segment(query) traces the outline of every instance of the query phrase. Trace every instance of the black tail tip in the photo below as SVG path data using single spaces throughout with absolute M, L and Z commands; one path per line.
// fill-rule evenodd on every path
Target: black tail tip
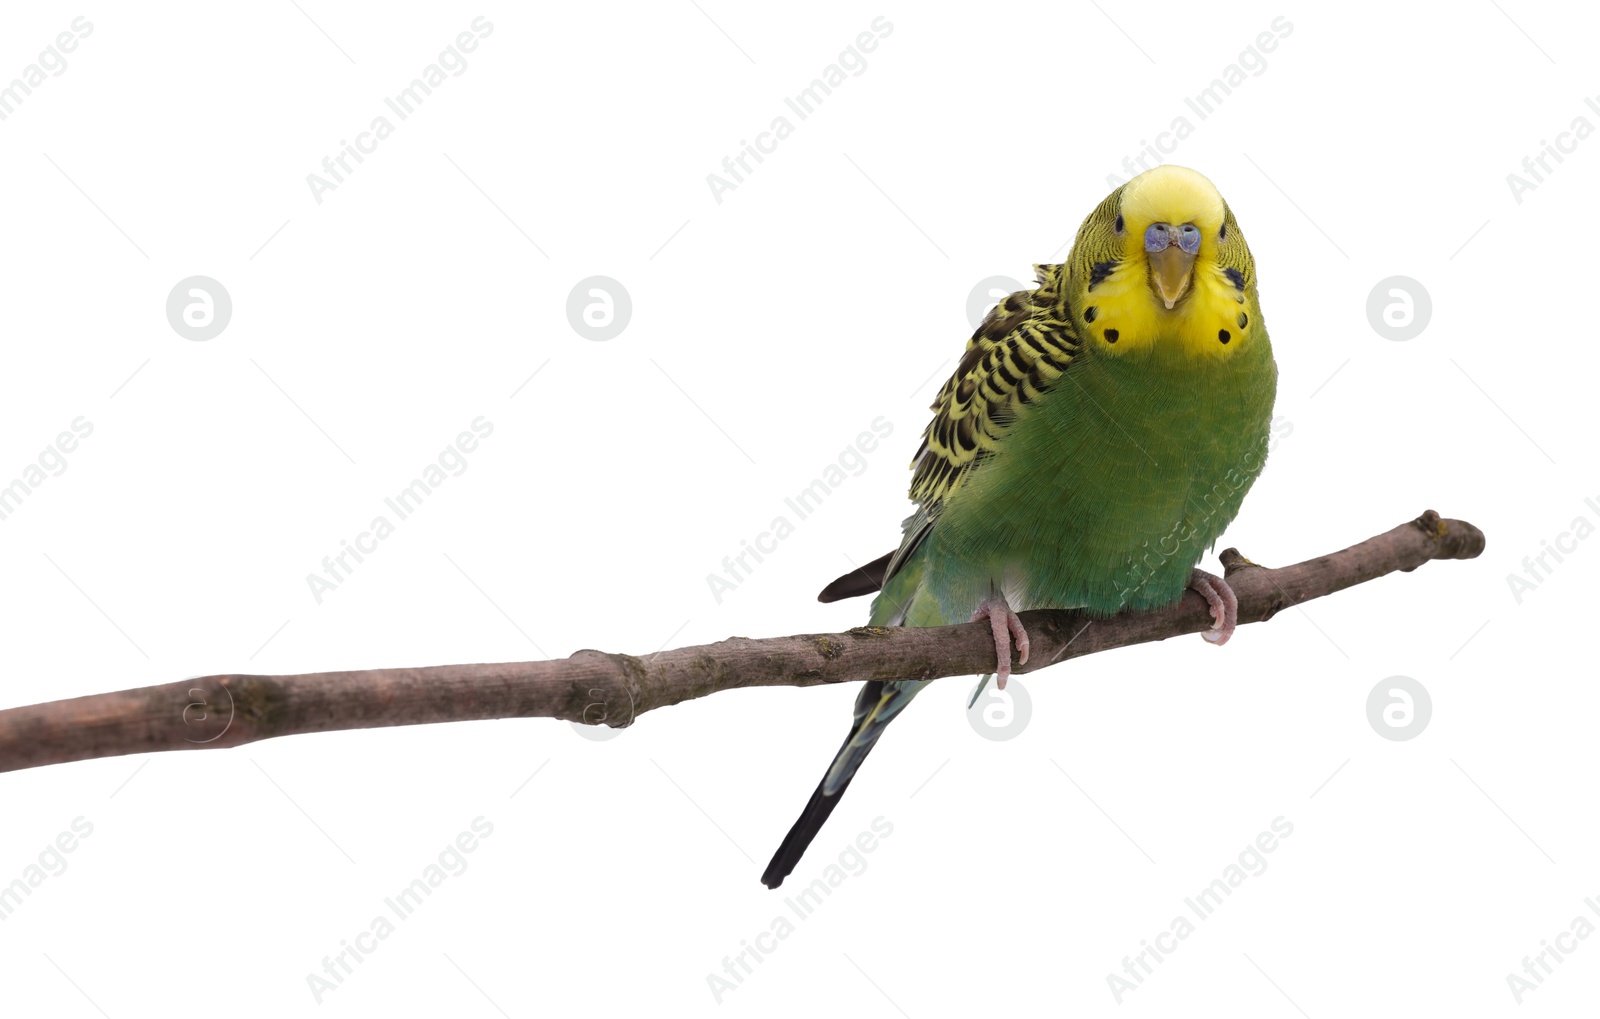
M 794 870 L 815 834 L 815 830 L 805 831 L 798 823 L 795 828 L 805 833 L 798 835 L 793 830 L 771 859 L 761 877 L 762 884 L 769 889 L 777 889 Z M 802 821 L 806 820 L 806 815 L 802 815 Z
M 832 796 L 823 794 L 824 783 L 820 783 L 807 805 L 771 859 L 761 878 L 762 883 L 769 889 L 777 889 L 796 867 L 835 807 L 839 797 L 850 784 L 846 780 Z

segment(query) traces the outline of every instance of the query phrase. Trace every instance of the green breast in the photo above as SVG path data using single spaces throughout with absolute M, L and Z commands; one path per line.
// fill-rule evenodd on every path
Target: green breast
M 1235 515 L 1265 461 L 1277 372 L 1264 331 L 1230 358 L 1195 357 L 1162 345 L 1116 357 L 1085 349 L 1053 388 L 1023 413 L 1005 436 L 1002 448 L 953 495 L 923 549 L 923 592 L 936 598 L 944 618 L 962 618 L 995 587 L 1010 596 L 1013 607 L 1085 607 L 1100 614 L 1165 605 L 1181 597 L 1194 566 Z

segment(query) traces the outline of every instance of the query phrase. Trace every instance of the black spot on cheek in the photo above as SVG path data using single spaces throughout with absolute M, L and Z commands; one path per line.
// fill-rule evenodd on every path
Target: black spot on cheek
M 1106 329 L 1103 334 L 1106 342 L 1114 344 L 1118 341 L 1120 335 L 1118 329 Z
M 1242 311 L 1237 315 L 1237 325 L 1241 330 L 1247 327 L 1248 323 L 1248 315 Z
M 1236 289 L 1242 291 L 1245 286 L 1245 279 L 1243 273 L 1239 270 L 1235 268 L 1229 268 L 1225 270 L 1225 274 Z
M 1219 341 L 1223 344 L 1227 344 L 1230 340 L 1231 336 L 1228 330 L 1224 329 L 1219 330 L 1218 337 Z
M 1085 322 L 1091 323 L 1096 320 L 1097 312 L 1097 306 L 1089 306 L 1084 310 L 1083 317 Z

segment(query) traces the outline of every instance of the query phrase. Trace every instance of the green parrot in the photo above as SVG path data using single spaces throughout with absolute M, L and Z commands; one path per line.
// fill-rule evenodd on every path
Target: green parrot
M 1167 165 L 1147 171 L 1115 190 L 1084 220 L 1065 263 L 1035 266 L 1038 285 L 1000 301 L 973 335 L 957 368 L 940 392 L 913 466 L 910 496 L 917 505 L 897 550 L 829 585 L 819 597 L 826 602 L 879 590 L 870 614 L 871 626 L 935 626 L 989 620 L 997 649 L 996 681 L 1004 689 L 1014 648 L 1019 664 L 1028 661 L 1028 637 L 1016 611 L 1037 608 L 1082 609 L 1096 616 L 1168 606 L 1192 588 L 1208 601 L 1215 625 L 1201 636 L 1220 646 L 1236 628 L 1237 602 L 1226 581 L 1195 567 L 1236 514 L 1265 461 L 1278 375 L 1258 301 L 1254 260 L 1233 214 L 1212 182 L 1192 169 Z M 850 734 L 763 875 L 763 884 L 776 889 L 792 871 L 885 729 L 927 683 L 923 681 L 868 681 L 857 698 Z

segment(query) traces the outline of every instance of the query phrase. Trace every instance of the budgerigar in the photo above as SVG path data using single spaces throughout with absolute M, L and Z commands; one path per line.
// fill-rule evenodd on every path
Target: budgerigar
M 1193 587 L 1208 601 L 1215 624 L 1204 637 L 1222 645 L 1235 628 L 1237 603 L 1226 581 L 1195 567 L 1235 515 L 1265 460 L 1277 373 L 1258 302 L 1254 261 L 1232 212 L 1210 180 L 1186 167 L 1158 166 L 1114 190 L 1084 221 L 1064 264 L 1036 266 L 1038 287 L 1012 294 L 993 309 L 971 338 L 960 364 L 940 392 L 914 464 L 910 496 L 917 505 L 896 551 L 828 586 L 822 601 L 877 591 L 871 625 L 937 626 L 977 619 L 991 622 L 997 653 L 996 682 L 1004 688 L 1014 644 L 1019 664 L 1028 661 L 1028 638 L 1016 610 L 1078 607 L 1096 616 L 1168 605 Z M 882 732 L 927 683 L 907 680 L 866 682 L 857 699 L 850 734 L 762 877 L 774 889 L 791 873 Z

